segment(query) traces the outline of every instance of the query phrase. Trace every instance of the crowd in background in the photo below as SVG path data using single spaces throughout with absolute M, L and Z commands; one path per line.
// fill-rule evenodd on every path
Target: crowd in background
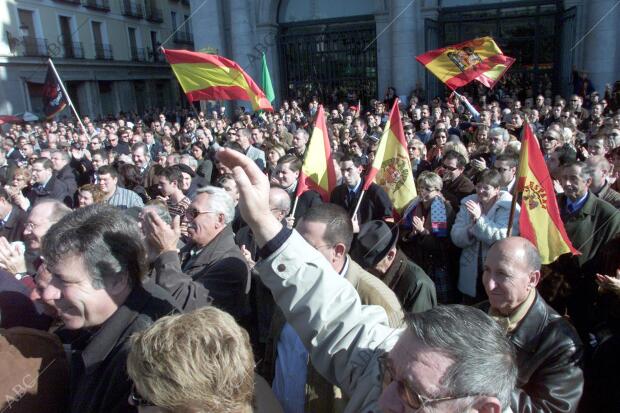
M 401 328 L 408 314 L 421 314 L 453 303 L 474 306 L 486 312 L 516 348 L 516 386 L 507 402 L 514 411 L 612 411 L 618 407 L 615 343 L 619 340 L 620 302 L 619 256 L 620 194 L 620 83 L 607 87 L 603 96 L 585 85 L 567 97 L 538 94 L 511 77 L 497 90 L 476 89 L 471 92 L 424 99 L 420 92 L 400 103 L 403 128 L 418 196 L 396 220 L 390 198 L 378 184 L 371 185 L 360 200 L 364 177 L 372 164 L 397 92 L 391 87 L 383 100 L 342 102 L 325 110 L 331 151 L 338 184 L 327 201 L 311 190 L 296 198 L 298 180 L 320 101 L 286 101 L 274 112 L 247 113 L 240 105 L 230 114 L 222 107 L 207 113 L 194 109 L 156 109 L 100 119 L 83 118 L 84 131 L 74 119 L 4 125 L 0 137 L 0 241 L 2 345 L 28 352 L 67 352 L 65 366 L 53 365 L 54 379 L 39 375 L 39 396 L 52 400 L 48 411 L 132 411 L 135 407 L 156 406 L 172 410 L 191 405 L 195 411 L 251 411 L 328 412 L 365 405 L 355 398 L 355 387 L 316 360 L 307 335 L 296 326 L 261 273 L 261 261 L 278 250 L 256 240 L 256 228 L 246 224 L 238 173 L 216 155 L 224 148 L 246 155 L 269 181 L 268 210 L 285 228 L 293 229 L 326 259 L 328 270 L 340 274 L 355 287 L 358 304 L 382 306 L 390 328 Z M 508 233 L 523 128 L 528 123 L 537 138 L 555 188 L 564 227 L 579 256 L 566 255 L 542 267 L 534 246 L 519 237 L 519 208 L 515 211 L 512 233 Z M 107 277 L 126 270 L 130 275 L 127 294 Z M 398 397 L 416 406 L 421 401 L 399 383 Z M 124 236 L 108 240 L 101 231 L 109 225 Z M 14 330 L 23 326 L 55 334 L 46 336 Z M 511 273 L 517 260 L 525 265 L 522 279 Z M 89 284 L 80 292 L 89 299 L 75 298 L 75 285 Z M 120 332 L 109 326 L 113 322 L 132 327 Z M 381 371 L 397 372 L 399 360 Z M 82 323 L 70 308 L 81 308 Z M 393 410 L 382 397 L 382 411 Z M 102 258 L 106 254 L 119 258 L 116 263 Z M 100 296 L 102 289 L 110 293 L 109 302 Z M 143 255 L 133 267 L 123 264 Z M 99 309 L 105 316 L 88 320 Z M 74 262 L 66 256 L 84 256 Z

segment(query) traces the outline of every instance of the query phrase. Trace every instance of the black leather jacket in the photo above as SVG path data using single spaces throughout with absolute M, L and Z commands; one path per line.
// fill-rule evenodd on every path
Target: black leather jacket
M 547 412 L 576 412 L 583 390 L 583 373 L 580 366 L 583 353 L 582 342 L 572 325 L 548 305 L 541 296 L 537 293 L 534 303 L 522 321 L 509 337 L 516 349 L 518 369 L 519 370 L 517 388 L 512 394 L 511 408 L 514 413 Z M 488 311 L 489 303 L 481 305 L 482 311 Z

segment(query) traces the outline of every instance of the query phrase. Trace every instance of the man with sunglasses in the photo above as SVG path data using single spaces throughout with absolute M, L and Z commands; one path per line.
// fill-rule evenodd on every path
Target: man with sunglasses
M 231 226 L 234 216 L 234 203 L 232 198 L 224 189 L 210 186 L 199 188 L 195 199 L 186 211 L 189 242 L 180 252 L 180 258 L 177 249 L 180 230 L 179 217 L 175 218 L 171 228 L 157 214 L 149 212 L 144 220 L 143 229 L 151 247 L 159 252 L 159 256 L 154 263 L 153 277 L 155 282 L 169 291 L 185 311 L 191 310 L 212 304 L 234 316 L 238 322 L 244 322 L 250 311 L 249 306 L 250 271 L 245 259 L 234 241 L 234 235 Z
M 508 411 L 517 373 L 514 353 L 498 324 L 480 310 L 458 305 L 437 307 L 422 313 L 405 316 L 406 329 L 388 328 L 386 312 L 377 306 L 362 306 L 353 286 L 337 274 L 321 254 L 310 246 L 297 232 L 285 228 L 270 214 L 268 199 L 269 180 L 248 157 L 226 148 L 218 154 L 219 160 L 233 170 L 241 194 L 240 203 L 241 213 L 253 231 L 263 259 L 255 267 L 264 284 L 270 288 L 276 302 L 307 348 L 313 365 L 329 381 L 341 387 L 350 400 L 344 412 L 415 412 L 430 408 L 437 412 L 497 412 Z
M 438 175 L 442 177 L 443 182 L 442 195 L 448 200 L 455 211 L 459 208 L 461 200 L 467 196 L 473 194 L 475 190 L 473 182 L 463 174 L 467 162 L 464 156 L 456 151 L 450 150 L 443 155 L 442 164 L 437 170 Z

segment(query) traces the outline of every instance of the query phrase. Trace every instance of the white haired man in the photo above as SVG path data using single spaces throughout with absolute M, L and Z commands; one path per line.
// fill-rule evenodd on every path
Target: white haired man
M 190 310 L 212 304 L 228 312 L 240 321 L 250 313 L 248 295 L 250 284 L 250 271 L 244 257 L 234 242 L 234 235 L 230 225 L 234 216 L 234 204 L 230 195 L 222 188 L 208 186 L 199 189 L 196 197 L 187 210 L 189 244 L 181 250 L 180 259 L 177 249 L 180 228 L 179 219 L 175 217 L 172 228 L 168 225 L 154 212 L 148 212 L 143 228 L 151 246 L 159 251 L 159 258 L 155 261 L 153 277 L 155 282 L 170 292 L 184 310 Z

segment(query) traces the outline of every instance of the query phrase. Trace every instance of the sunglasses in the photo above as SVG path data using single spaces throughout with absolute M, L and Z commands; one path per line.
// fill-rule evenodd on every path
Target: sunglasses
M 205 214 L 212 213 L 216 213 L 216 211 L 209 211 L 211 210 L 204 211 L 200 211 L 192 207 L 189 207 L 185 212 L 186 217 L 192 220 L 193 220 L 200 215 Z
M 442 167 L 447 170 L 450 171 L 455 171 L 459 168 L 457 167 L 450 166 L 443 164 L 442 163 Z

